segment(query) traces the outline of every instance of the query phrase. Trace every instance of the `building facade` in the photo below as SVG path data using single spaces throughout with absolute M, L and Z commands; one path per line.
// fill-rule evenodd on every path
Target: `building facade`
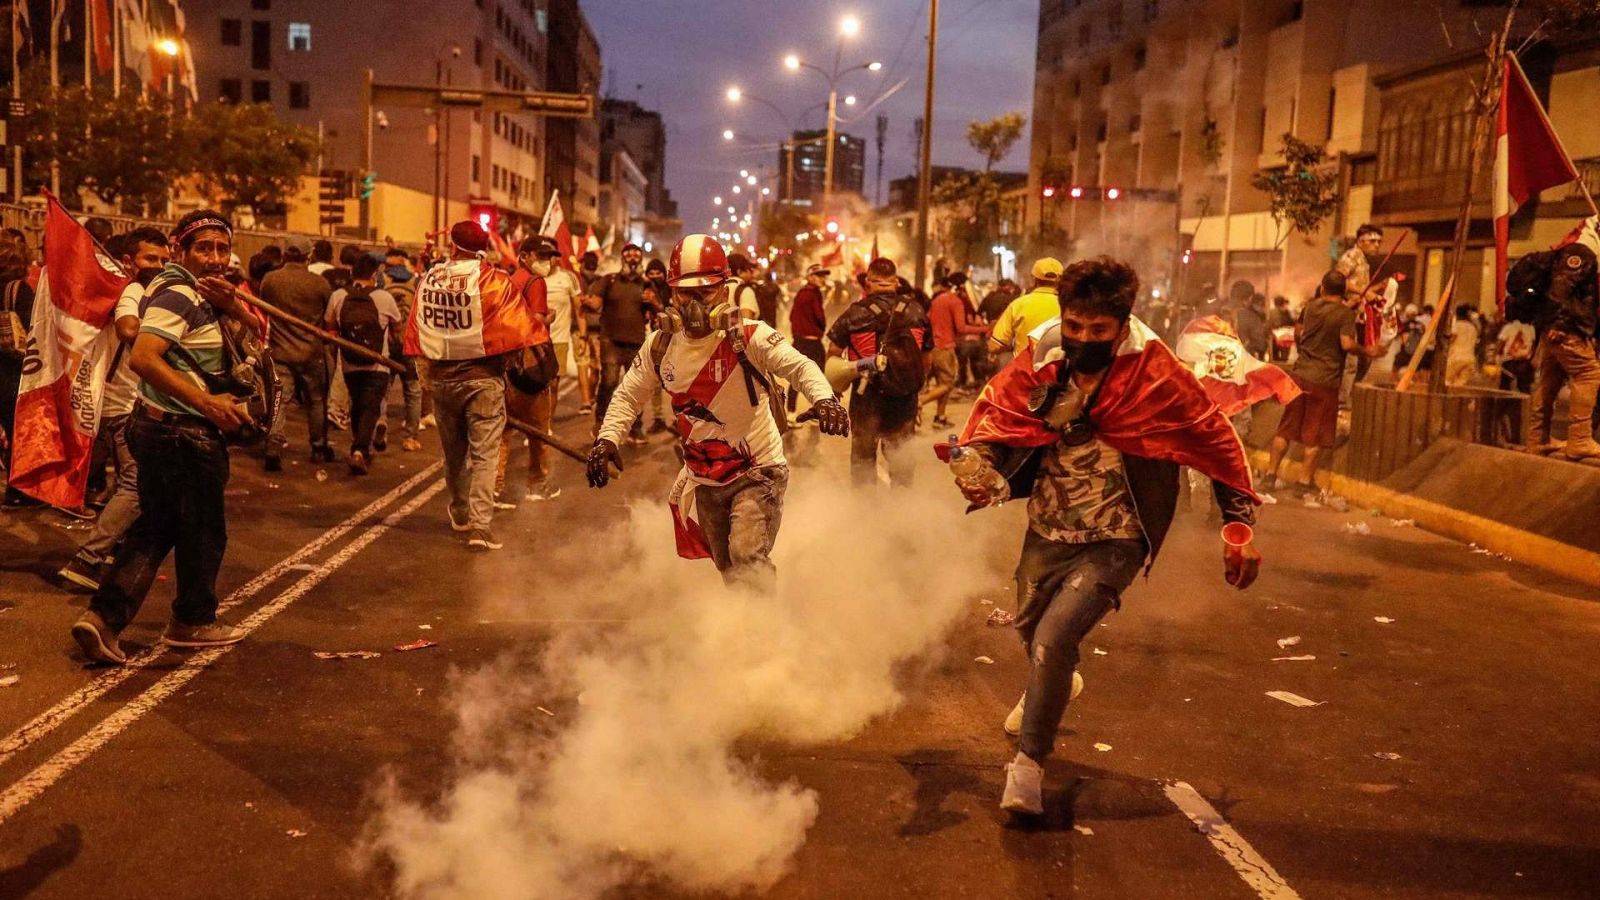
M 1357 0 L 1041 0 L 1026 224 L 1031 234 L 1074 255 L 1112 251 L 1133 258 L 1152 284 L 1167 283 L 1182 296 L 1200 295 L 1236 278 L 1250 279 L 1265 292 L 1304 296 L 1359 224 L 1371 216 L 1379 150 L 1381 98 L 1385 76 L 1477 46 L 1502 19 L 1505 11 L 1488 3 L 1400 4 Z M 1270 197 L 1250 185 L 1254 174 L 1282 166 L 1282 134 L 1324 147 L 1338 173 L 1342 201 L 1335 217 L 1313 236 L 1291 234 L 1270 216 Z M 1413 238 L 1396 259 L 1403 266 L 1420 256 Z
M 576 228 L 599 222 L 600 132 L 598 120 L 551 119 L 545 122 L 545 192 L 560 191 L 566 216 Z M 545 89 L 564 92 L 598 94 L 603 72 L 598 41 L 577 0 L 544 0 L 549 10 L 550 26 Z
M 805 203 L 820 203 L 825 191 L 826 173 L 826 130 L 794 132 L 788 142 L 780 147 L 778 161 L 782 200 Z M 865 177 L 866 142 L 861 138 L 841 132 L 836 132 L 837 145 L 834 160 L 833 190 L 835 194 L 851 193 L 862 195 Z

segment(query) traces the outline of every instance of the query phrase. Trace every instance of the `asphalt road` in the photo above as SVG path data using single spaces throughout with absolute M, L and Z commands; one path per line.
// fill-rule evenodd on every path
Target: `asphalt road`
M 1002 548 L 935 651 L 895 668 L 905 701 L 846 740 L 804 745 L 747 737 L 733 751 L 757 780 L 815 791 L 819 810 L 798 851 L 764 896 L 794 898 L 885 897 L 1600 897 L 1600 756 L 1596 753 L 1600 596 L 1382 517 L 1303 508 L 1287 499 L 1264 510 L 1258 536 L 1267 564 L 1259 584 L 1243 595 L 1222 584 L 1214 531 L 1198 512 L 1183 515 L 1151 578 L 1139 581 L 1085 649 L 1086 694 L 1073 705 L 1047 776 L 1047 816 L 1028 826 L 1011 825 L 996 807 L 1012 745 L 998 727 L 1024 681 L 1024 661 L 1010 629 L 984 624 L 995 603 L 1004 606 L 1022 520 L 1015 508 L 970 517 L 967 526 Z M 125 670 L 84 670 L 66 633 L 85 598 L 59 589 L 51 576 L 83 533 L 52 513 L 20 512 L 0 518 L 0 675 L 20 678 L 0 691 L 0 898 L 318 898 L 396 896 L 395 867 L 360 864 L 386 778 L 427 803 L 455 776 L 463 742 L 454 697 L 463 678 L 497 665 L 532 665 L 549 646 L 618 629 L 575 589 L 628 562 L 607 557 L 604 535 L 634 501 L 659 502 L 675 464 L 665 441 L 630 450 L 628 475 L 604 495 L 585 489 L 577 465 L 555 459 L 562 498 L 497 517 L 506 551 L 472 556 L 447 529 L 432 431 L 424 453 L 386 453 L 367 479 L 303 461 L 272 477 L 238 456 L 229 490 L 231 545 L 219 585 L 235 617 L 256 629 L 237 649 L 188 655 L 149 649 Z M 696 896 L 654 871 L 619 864 L 608 881 L 620 897 Z M 152 648 L 166 614 L 172 581 L 159 582 L 124 646 Z M 555 743 L 584 709 L 574 696 L 550 696 L 536 734 Z M 452 896 L 518 897 L 533 889 L 512 867 Z M 929 455 L 917 489 L 959 503 Z M 475 831 L 479 845 L 504 837 L 511 858 L 530 854 L 514 832 Z M 557 430 L 581 443 L 589 434 L 568 404 Z M 317 660 L 313 651 L 380 651 L 370 659 Z M 835 441 L 812 464 L 840 469 L 845 447 Z M 1319 704 L 1301 708 L 1266 695 L 1286 691 Z M 405 653 L 392 648 L 421 637 L 438 646 Z M 671 804 L 644 789 L 626 803 Z M 697 831 L 693 803 L 681 812 L 684 832 Z M 796 468 L 794 494 L 820 470 Z M 906 546 L 906 554 L 945 552 L 940 546 Z M 546 896 L 582 896 L 577 883 Z

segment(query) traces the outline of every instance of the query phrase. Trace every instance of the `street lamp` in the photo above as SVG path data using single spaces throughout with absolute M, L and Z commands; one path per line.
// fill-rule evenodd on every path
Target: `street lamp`
M 742 96 L 742 91 L 736 85 L 728 88 L 726 96 L 729 101 L 735 103 L 739 102 Z
M 791 71 L 798 71 L 801 66 L 801 62 L 798 56 L 791 53 L 786 56 L 783 61 L 784 66 Z
M 732 141 L 734 138 L 734 132 L 730 129 L 725 129 L 722 133 L 722 137 L 724 141 Z
M 857 97 L 854 95 L 849 95 L 844 98 L 844 103 L 848 106 L 852 106 L 856 105 L 857 101 Z
M 723 198 L 720 196 L 715 196 L 712 201 L 714 206 L 718 206 L 720 207 L 723 203 Z
M 858 35 L 861 29 L 861 22 L 855 15 L 847 15 L 841 20 L 840 27 L 841 34 L 846 37 L 854 37 Z
M 805 68 L 820 74 L 828 82 L 827 125 L 825 160 L 823 208 L 825 212 L 830 208 L 832 199 L 837 137 L 838 109 L 838 84 L 844 76 L 856 71 L 880 71 L 883 65 L 875 61 L 841 69 L 842 42 L 837 49 L 833 67 L 831 71 L 801 60 L 796 54 L 789 54 L 783 59 L 784 66 L 792 72 Z M 853 16 L 847 16 L 840 25 L 843 36 L 854 37 L 860 32 L 860 21 Z M 854 98 L 850 97 L 845 100 L 847 105 L 853 105 Z

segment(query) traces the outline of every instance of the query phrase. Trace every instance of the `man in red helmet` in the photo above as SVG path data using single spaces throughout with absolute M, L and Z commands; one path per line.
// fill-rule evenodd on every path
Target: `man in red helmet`
M 670 395 L 685 463 L 670 497 L 679 554 L 686 558 L 711 558 L 728 581 L 770 590 L 776 574 L 769 557 L 780 522 L 788 470 L 774 408 L 783 399 L 771 382 L 774 376 L 798 388 L 813 405 L 801 418 L 815 418 L 824 434 L 848 436 L 850 418 L 818 366 L 764 322 L 743 320 L 728 294 L 730 274 L 724 249 L 712 237 L 697 233 L 681 240 L 671 255 L 667 281 L 672 290 L 671 307 L 659 316 L 660 329 L 649 336 L 615 392 L 589 456 L 588 477 L 592 487 L 605 487 L 612 467 L 623 468 L 618 446 L 658 385 Z

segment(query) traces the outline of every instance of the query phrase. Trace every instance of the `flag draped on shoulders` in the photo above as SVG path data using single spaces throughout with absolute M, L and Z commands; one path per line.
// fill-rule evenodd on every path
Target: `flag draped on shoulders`
M 66 508 L 82 507 L 105 382 L 116 347 L 115 330 L 108 328 L 118 298 L 130 279 L 102 252 L 90 234 L 72 218 L 55 197 L 49 194 L 45 236 L 46 263 L 33 307 L 32 328 L 17 399 L 10 481 L 19 490 L 46 503 Z
M 1089 415 L 1095 437 L 1120 453 L 1186 465 L 1213 479 L 1255 497 L 1245 450 L 1227 417 L 1194 375 L 1145 323 L 1131 317 L 1129 337 L 1120 345 Z M 1053 383 L 1063 362 L 1059 320 L 1053 320 L 1035 329 L 1027 346 L 983 388 L 958 443 L 994 443 L 1023 449 L 1053 445 L 1060 435 L 1030 411 L 1029 399 L 1035 388 Z
M 1181 333 L 1176 343 L 1175 354 L 1193 372 L 1208 395 L 1221 409 L 1224 415 L 1231 417 L 1270 397 L 1276 397 L 1279 403 L 1286 405 L 1302 392 L 1287 372 L 1248 353 L 1231 325 L 1216 314 L 1195 318 Z
M 511 277 L 497 267 L 479 259 L 466 259 L 435 266 L 420 278 L 405 333 L 405 353 L 436 361 L 466 360 L 494 356 L 524 349 L 538 340 L 534 316 L 513 286 Z

